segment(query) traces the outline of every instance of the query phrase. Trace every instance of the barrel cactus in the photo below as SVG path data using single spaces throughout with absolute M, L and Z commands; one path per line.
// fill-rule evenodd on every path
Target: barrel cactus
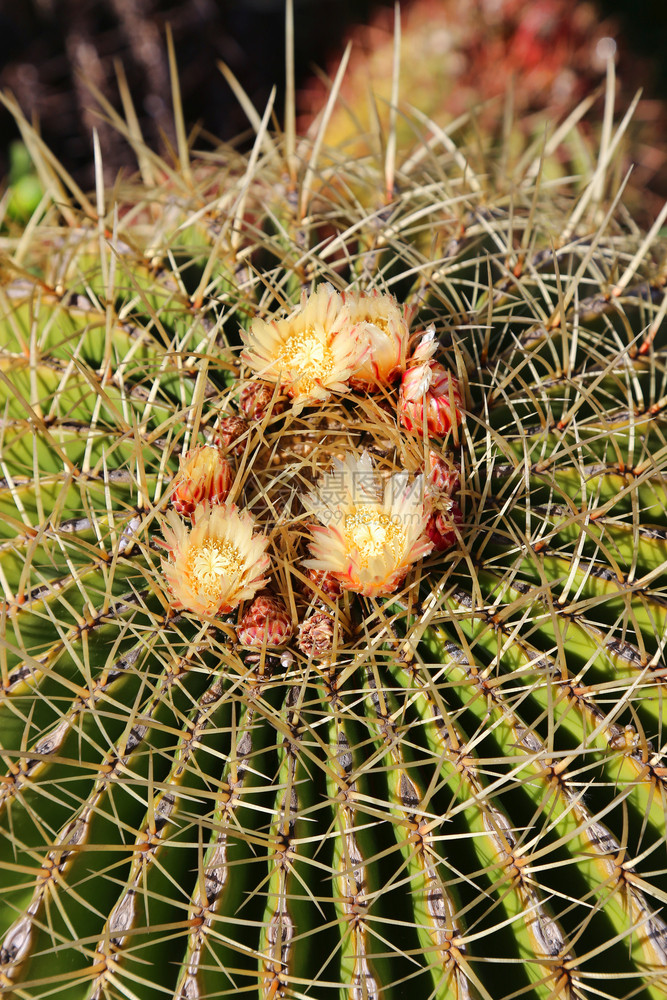
M 519 156 L 457 147 L 455 134 L 418 121 L 414 147 L 397 150 L 391 128 L 378 159 L 348 160 L 343 151 L 266 130 L 270 115 L 253 117 L 258 139 L 247 155 L 226 147 L 196 156 L 182 137 L 175 160 L 160 159 L 142 144 L 128 103 L 128 124 L 117 122 L 137 151 L 141 175 L 87 195 L 78 190 L 17 112 L 45 194 L 26 228 L 2 235 L 0 563 L 2 602 L 0 993 L 17 998 L 346 998 L 659 998 L 667 988 L 664 719 L 667 555 L 665 330 L 667 263 L 657 226 L 645 235 L 623 211 L 612 168 L 617 133 L 610 127 L 587 176 L 550 183 L 549 163 L 569 139 L 582 157 L 574 120 Z

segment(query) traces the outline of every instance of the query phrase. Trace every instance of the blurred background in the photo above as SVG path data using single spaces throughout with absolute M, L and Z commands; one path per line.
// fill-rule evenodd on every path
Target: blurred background
M 117 80 L 122 65 L 146 140 L 162 153 L 174 139 L 165 26 L 172 26 L 186 122 L 201 129 L 199 145 L 206 143 L 205 134 L 230 140 L 247 130 L 247 119 L 217 66 L 222 60 L 231 68 L 257 108 L 263 109 L 272 85 L 284 83 L 284 0 L 0 0 L 0 88 L 13 94 L 27 116 L 37 122 L 46 142 L 83 187 L 92 187 L 91 129 L 100 131 L 107 180 L 112 181 L 120 169 L 135 170 L 132 152 L 99 113 L 95 89 L 120 109 Z M 662 0 L 598 0 L 402 0 L 402 97 L 443 124 L 482 102 L 489 102 L 478 120 L 490 133 L 501 128 L 504 97 L 512 87 L 514 109 L 523 129 L 538 129 L 540 119 L 561 117 L 604 80 L 606 61 L 612 57 L 617 68 L 617 106 L 624 111 L 640 86 L 644 92 L 628 140 L 627 161 L 634 164 L 633 186 L 643 193 L 642 212 L 654 217 L 667 194 L 667 4 Z M 330 141 L 352 143 L 360 128 L 369 127 L 368 85 L 387 93 L 391 68 L 393 4 L 376 0 L 295 0 L 296 62 L 300 126 L 307 129 L 327 98 L 326 74 L 331 77 L 348 38 L 353 40 L 353 54 L 342 95 L 350 110 L 336 115 L 330 129 Z M 0 108 L 0 176 L 15 179 L 26 169 L 12 116 Z M 592 122 L 602 119 L 602 99 L 592 111 Z

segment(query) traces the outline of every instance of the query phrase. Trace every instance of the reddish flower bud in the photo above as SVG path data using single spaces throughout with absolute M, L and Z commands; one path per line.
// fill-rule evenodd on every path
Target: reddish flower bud
M 455 377 L 437 361 L 428 361 L 407 369 L 403 376 L 399 397 L 399 420 L 407 430 L 423 433 L 424 422 L 429 435 L 444 436 L 453 423 L 461 421 L 460 409 L 462 402 L 459 384 Z
M 179 470 L 175 478 L 171 504 L 180 515 L 191 517 L 199 503 L 219 504 L 224 502 L 228 495 L 234 479 L 234 473 L 229 463 L 224 457 L 219 448 L 207 445 L 197 447 L 188 451 L 179 461 Z
M 444 551 L 456 543 L 456 534 L 454 526 L 462 523 L 462 512 L 457 501 L 442 494 L 440 500 L 436 503 L 430 500 L 427 509 L 430 509 L 425 531 L 427 536 L 433 544 L 435 549 L 439 551 Z
M 453 463 L 449 464 L 435 452 L 430 450 L 425 468 L 426 478 L 424 505 L 427 516 L 426 535 L 433 543 L 435 550 L 442 551 L 450 547 L 457 541 L 454 526 L 462 522 L 462 514 L 458 501 L 453 497 L 460 489 L 460 467 Z
M 242 618 L 237 630 L 237 639 L 242 646 L 259 647 L 264 645 L 271 647 L 278 647 L 286 644 L 290 639 L 293 633 L 293 626 L 291 617 L 284 602 L 279 598 L 267 593 L 263 593 L 256 597 L 249 606 Z
M 215 440 L 216 444 L 220 445 L 226 452 L 239 455 L 244 453 L 247 437 L 244 437 L 248 429 L 248 424 L 242 417 L 236 416 L 222 417 L 217 424 L 217 436 Z
M 434 451 L 430 451 L 426 467 L 426 486 L 425 490 L 427 497 L 433 493 L 441 492 L 451 496 L 460 489 L 460 467 L 454 463 L 449 464 Z
M 274 384 L 258 381 L 253 381 L 246 384 L 240 392 L 240 407 L 245 417 L 249 420 L 261 421 L 266 415 L 270 404 L 272 414 L 279 414 L 285 410 L 286 404 L 275 391 L 276 388 Z
M 316 587 L 333 600 L 337 600 L 342 596 L 343 590 L 342 586 L 339 580 L 330 572 L 325 571 L 312 568 L 308 568 L 306 574 L 309 580 Z M 306 584 L 304 590 L 310 595 L 314 592 L 314 588 Z
M 325 658 L 333 648 L 335 624 L 334 618 L 326 612 L 318 611 L 299 625 L 298 649 L 306 656 L 314 659 Z

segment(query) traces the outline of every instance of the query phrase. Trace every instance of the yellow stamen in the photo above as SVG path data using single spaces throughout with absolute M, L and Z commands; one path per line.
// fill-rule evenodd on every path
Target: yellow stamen
M 333 353 L 323 340 L 311 330 L 307 330 L 291 335 L 283 346 L 281 353 L 281 361 L 290 372 L 292 381 L 296 383 L 300 394 L 308 394 L 318 382 L 325 383 L 334 371 L 335 365 Z
M 368 323 L 373 325 L 389 336 L 392 332 L 387 317 L 380 314 L 373 314 L 369 311 L 354 314 L 354 321 L 357 323 Z
M 226 578 L 239 572 L 241 562 L 238 550 L 230 541 L 206 541 L 201 546 L 193 548 L 189 556 L 187 570 L 194 583 L 199 589 L 203 590 L 213 599 L 218 598 L 228 584 Z
M 346 515 L 343 529 L 347 545 L 356 549 L 359 553 L 361 566 L 366 567 L 370 559 L 382 555 L 385 549 L 389 548 L 397 558 L 401 558 L 405 544 L 405 532 L 400 524 L 387 513 L 376 505 L 362 505 L 355 508 L 354 512 Z

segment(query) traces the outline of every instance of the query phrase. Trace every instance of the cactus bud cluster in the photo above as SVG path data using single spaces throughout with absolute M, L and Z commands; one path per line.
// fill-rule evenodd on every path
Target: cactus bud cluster
M 434 329 L 429 327 L 412 350 L 409 329 L 414 310 L 400 305 L 393 295 L 352 290 L 339 293 L 327 282 L 308 295 L 303 293 L 299 307 L 285 318 L 268 321 L 256 316 L 242 335 L 245 345 L 241 360 L 259 377 L 242 385 L 238 403 L 243 416 L 228 416 L 218 420 L 216 441 L 230 454 L 237 450 L 236 442 L 272 412 L 277 418 L 287 410 L 282 393 L 292 400 L 292 411 L 298 415 L 305 406 L 321 407 L 334 392 L 349 393 L 352 400 L 376 392 L 393 392 L 393 383 L 402 378 L 398 398 L 398 423 L 418 434 L 444 435 L 453 421 L 460 421 L 461 395 L 455 378 L 434 358 Z M 367 452 L 334 459 L 332 470 L 321 476 L 314 491 L 302 499 L 302 506 L 320 522 L 310 525 L 309 558 L 302 563 L 310 581 L 329 599 L 338 601 L 345 590 L 368 597 L 388 596 L 403 584 L 411 566 L 435 550 L 451 546 L 460 517 L 453 481 L 445 488 L 435 485 L 445 463 L 434 459 L 426 491 L 423 475 L 411 479 L 404 470 L 382 481 Z M 188 452 L 181 460 L 171 495 L 174 512 L 196 520 L 191 537 L 172 521 L 166 537 L 173 558 L 165 569 L 175 601 L 192 611 L 207 614 L 225 613 L 247 596 L 252 597 L 264 582 L 266 536 L 245 537 L 243 552 L 234 548 L 229 527 L 239 516 L 232 507 L 213 516 L 212 507 L 225 503 L 234 479 L 233 467 L 219 446 L 201 446 Z M 237 637 L 241 646 L 282 646 L 291 638 L 292 623 L 285 607 L 275 596 L 257 595 L 238 626 Z M 250 566 L 262 550 L 261 570 L 255 573 Z M 243 514 L 246 535 L 253 515 Z

